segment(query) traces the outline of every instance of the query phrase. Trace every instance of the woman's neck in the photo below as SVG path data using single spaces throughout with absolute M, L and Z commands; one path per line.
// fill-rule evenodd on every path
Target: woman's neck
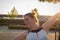
M 35 26 L 30 29 L 31 30 L 35 30 L 39 28 L 39 26 Z

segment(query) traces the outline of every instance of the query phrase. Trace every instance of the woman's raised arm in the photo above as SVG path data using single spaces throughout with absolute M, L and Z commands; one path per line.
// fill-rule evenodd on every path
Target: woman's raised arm
M 57 13 L 57 14 L 51 17 L 48 21 L 43 24 L 42 25 L 41 27 L 45 30 L 47 31 L 51 29 L 49 28 L 53 27 L 51 26 L 55 24 L 54 23 L 56 22 L 56 20 L 60 14 L 60 12 Z

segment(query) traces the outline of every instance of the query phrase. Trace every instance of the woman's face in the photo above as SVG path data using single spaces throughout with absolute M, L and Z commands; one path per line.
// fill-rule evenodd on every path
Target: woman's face
M 31 18 L 31 17 L 27 15 L 28 16 L 24 16 L 24 20 L 27 27 L 29 29 L 35 26 L 36 24 L 36 19 L 35 18 Z

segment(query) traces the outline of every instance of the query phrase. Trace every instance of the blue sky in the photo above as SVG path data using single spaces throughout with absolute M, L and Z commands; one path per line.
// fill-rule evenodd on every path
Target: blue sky
M 0 0 L 0 14 L 8 14 L 8 11 L 9 13 L 14 6 L 15 6 L 15 7 L 18 12 L 18 14 L 24 15 L 25 14 L 32 11 L 32 9 L 37 8 L 38 10 L 39 15 L 53 15 L 60 11 L 60 3 L 55 4 L 46 2 L 40 2 L 37 0 Z

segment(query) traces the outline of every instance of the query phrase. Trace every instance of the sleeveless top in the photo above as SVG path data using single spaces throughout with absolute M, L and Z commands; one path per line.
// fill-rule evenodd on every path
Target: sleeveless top
M 48 40 L 48 36 L 46 31 L 42 29 L 40 31 L 36 32 L 35 31 L 29 32 L 29 33 L 26 38 L 26 40 Z

